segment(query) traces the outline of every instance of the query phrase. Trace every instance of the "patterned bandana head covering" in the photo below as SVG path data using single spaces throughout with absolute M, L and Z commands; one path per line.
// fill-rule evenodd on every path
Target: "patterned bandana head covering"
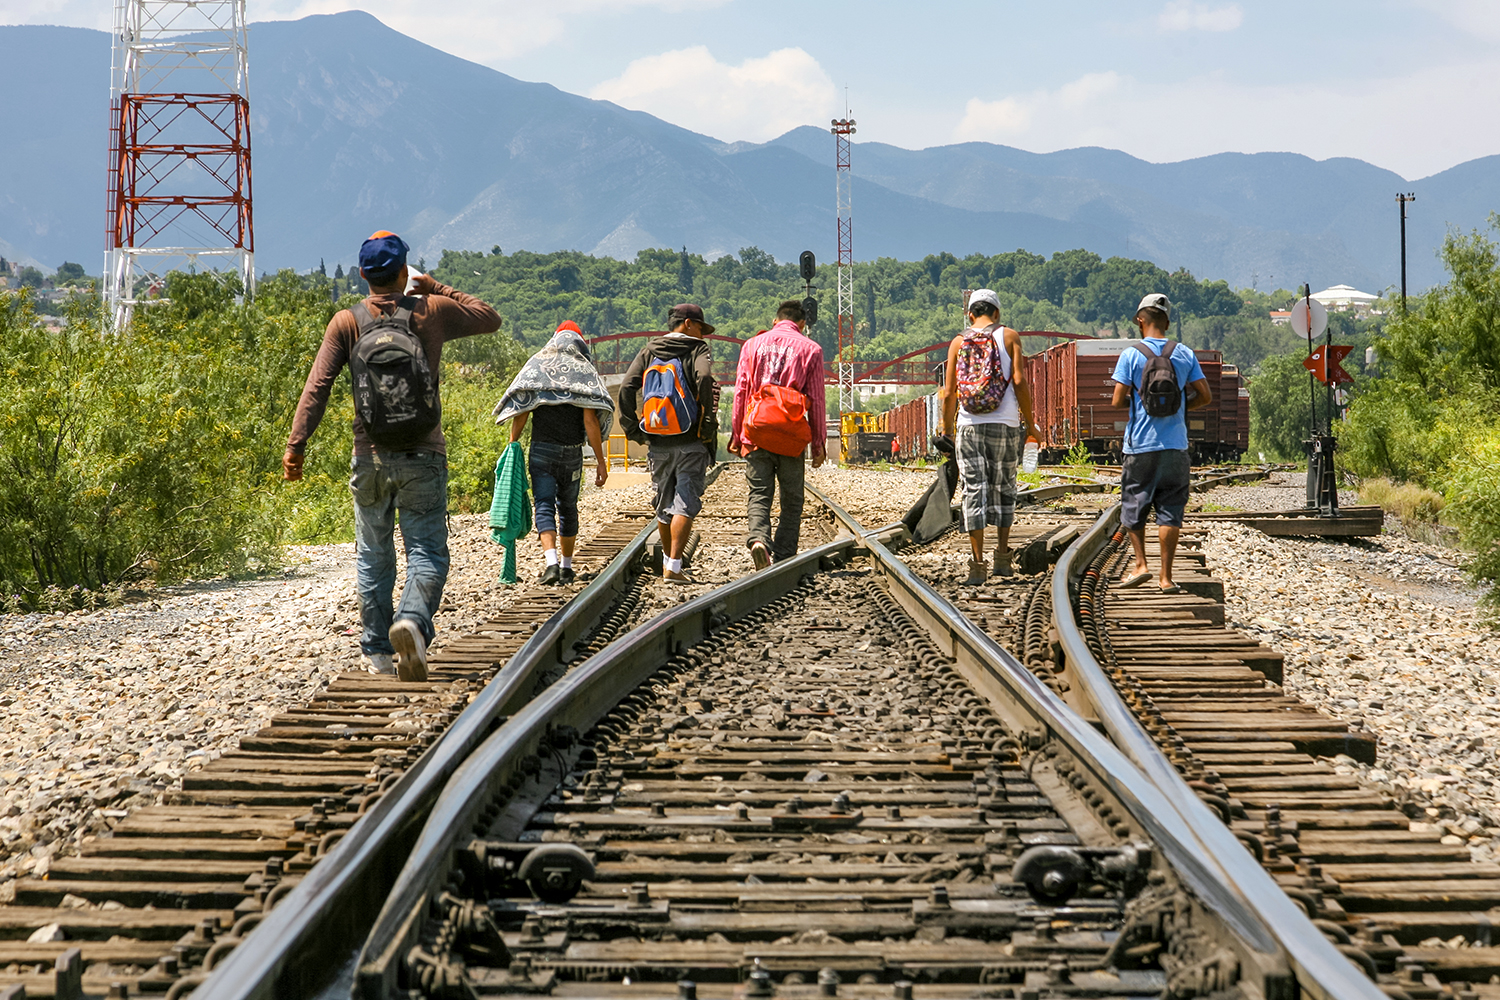
M 598 410 L 602 437 L 608 439 L 614 418 L 614 403 L 591 359 L 591 354 L 578 326 L 571 321 L 564 321 L 547 344 L 524 364 L 493 411 L 497 424 L 542 406 L 567 404 Z

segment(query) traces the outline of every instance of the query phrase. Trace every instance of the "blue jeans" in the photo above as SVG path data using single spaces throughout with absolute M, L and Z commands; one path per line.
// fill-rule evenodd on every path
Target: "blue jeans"
M 528 459 L 528 468 L 535 505 L 535 528 L 537 532 L 556 532 L 562 537 L 576 537 L 579 526 L 578 501 L 583 463 L 581 447 L 545 442 L 533 442 Z
M 394 619 L 414 620 L 428 643 L 436 636 L 432 618 L 440 603 L 450 563 L 446 504 L 448 472 L 446 456 L 425 450 L 355 458 L 351 464 L 356 532 L 356 585 L 363 627 L 361 650 L 366 655 L 393 653 L 388 633 Z M 405 586 L 393 619 L 392 598 L 396 572 L 394 533 L 398 511 L 407 566 Z

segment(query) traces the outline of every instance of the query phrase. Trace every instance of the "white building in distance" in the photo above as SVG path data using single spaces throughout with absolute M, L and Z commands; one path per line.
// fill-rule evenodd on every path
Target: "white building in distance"
M 1348 285 L 1340 284 L 1312 294 L 1311 298 L 1318 301 L 1331 311 L 1353 311 L 1362 315 L 1369 312 L 1379 296 L 1358 290 Z

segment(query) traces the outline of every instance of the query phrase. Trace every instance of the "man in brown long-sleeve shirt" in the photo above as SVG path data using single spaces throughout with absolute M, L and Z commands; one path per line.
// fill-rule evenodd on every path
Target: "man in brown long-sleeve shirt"
M 401 679 L 419 682 L 426 679 L 426 647 L 435 635 L 432 616 L 439 606 L 448 570 L 446 446 L 440 420 L 414 447 L 384 448 L 372 442 L 356 412 L 351 480 L 356 524 L 356 576 L 363 628 L 361 647 L 375 673 L 395 673 L 397 652 Z M 371 318 L 392 314 L 403 304 L 410 309 L 410 330 L 420 343 L 434 380 L 439 372 L 443 344 L 448 340 L 497 331 L 502 319 L 488 304 L 417 273 L 409 298 L 402 294 L 412 276 L 406 264 L 407 245 L 396 235 L 380 230 L 363 243 L 360 254 L 360 271 L 373 293 L 360 304 Z M 323 417 L 331 388 L 348 362 L 361 328 L 355 309 L 338 312 L 328 326 L 298 404 L 284 458 L 284 478 L 300 480 L 306 445 Z M 391 611 L 396 565 L 393 529 L 398 510 L 407 562 L 406 579 L 399 607 Z

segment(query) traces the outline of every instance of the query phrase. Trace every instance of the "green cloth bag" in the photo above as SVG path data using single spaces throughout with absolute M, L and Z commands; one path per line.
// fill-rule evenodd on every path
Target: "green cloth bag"
M 498 581 L 502 584 L 508 585 L 517 583 L 516 542 L 530 532 L 532 524 L 532 510 L 528 492 L 527 461 L 523 446 L 518 442 L 512 442 L 502 453 L 495 468 L 495 483 L 490 514 L 491 537 L 494 542 L 505 547 L 504 564 Z

